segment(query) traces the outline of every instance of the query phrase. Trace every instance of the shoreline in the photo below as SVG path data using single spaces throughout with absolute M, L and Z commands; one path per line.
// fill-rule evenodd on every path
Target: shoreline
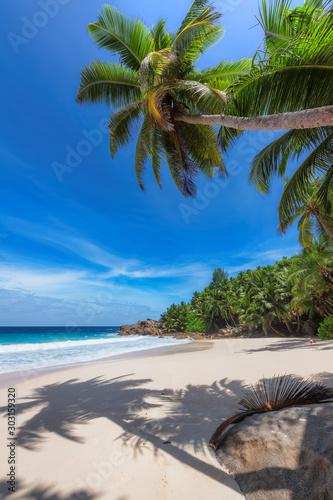
M 201 345 L 201 349 L 210 348 L 208 347 L 204 347 L 203 344 L 209 346 L 210 341 L 198 340 L 189 340 L 189 342 L 166 346 L 148 348 L 135 351 L 131 351 L 119 354 L 112 355 L 87 361 L 81 361 L 45 367 L 32 368 L 24 370 L 20 370 L 9 372 L 0 373 L 0 389 L 8 386 L 8 384 L 13 384 L 28 380 L 37 378 L 45 375 L 63 371 L 68 371 L 82 366 L 86 366 L 120 361 L 130 359 L 135 359 L 143 357 L 162 356 L 195 350 L 199 348 L 198 344 Z

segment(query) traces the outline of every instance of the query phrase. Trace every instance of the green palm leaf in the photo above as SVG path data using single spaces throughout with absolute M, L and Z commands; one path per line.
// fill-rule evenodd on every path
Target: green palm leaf
M 170 33 L 168 33 L 165 29 L 165 24 L 166 20 L 163 19 L 156 23 L 153 27 L 151 31 L 151 35 L 153 39 L 154 43 L 154 49 L 155 51 L 159 51 L 163 49 L 171 48 L 172 40 Z
M 149 121 L 147 116 L 146 116 L 142 125 L 139 135 L 136 148 L 135 157 L 135 170 L 136 176 L 140 187 L 144 192 L 144 186 L 142 180 L 142 178 L 146 163 L 149 155 L 149 151 L 151 151 L 151 129 Z
M 180 172 L 182 168 L 181 160 L 178 152 L 174 144 L 170 135 L 166 132 L 162 132 L 162 142 L 164 150 L 165 150 L 166 158 L 168 165 L 172 178 L 176 185 L 178 189 L 182 192 L 182 185 Z
M 172 44 L 173 52 L 181 59 L 187 58 L 192 62 L 201 54 L 222 37 L 224 32 L 223 27 L 215 23 L 220 19 L 221 15 L 214 11 L 207 1 L 194 1 L 189 11 L 185 17 L 180 27 Z
M 143 114 L 143 107 L 145 100 L 141 99 L 142 100 L 134 101 L 115 112 L 111 115 L 109 123 L 110 137 L 110 149 L 112 160 L 118 149 L 127 145 L 132 137 L 131 130 L 136 122 Z
M 304 194 L 308 183 L 314 180 L 319 173 L 322 175 L 330 170 L 333 163 L 333 153 L 332 149 L 333 133 L 331 131 L 324 140 L 323 139 L 298 168 L 286 185 L 279 204 L 279 217 L 280 221 L 289 218 L 292 212 L 292 208 Z
M 193 75 L 192 79 L 200 83 L 222 90 L 226 90 L 229 86 L 237 81 L 241 77 L 246 75 L 250 72 L 252 65 L 252 60 L 244 58 L 238 61 L 222 60 L 217 66 L 208 68 L 198 73 Z M 222 84 L 224 88 L 220 88 Z
M 175 87 L 176 95 L 182 98 L 183 102 L 192 107 L 193 110 L 197 110 L 198 112 L 207 113 L 211 112 L 216 113 L 222 113 L 226 106 L 226 94 L 218 89 L 214 89 L 199 82 L 187 80 L 176 82 Z
M 112 55 L 118 55 L 122 64 L 135 71 L 139 70 L 142 61 L 153 49 L 153 41 L 149 29 L 143 25 L 141 21 L 133 19 L 120 12 L 117 8 L 106 4 L 103 7 L 98 17 L 98 21 L 89 25 L 88 30 L 93 40 L 100 48 L 104 48 L 110 51 Z
M 159 187 L 162 188 L 160 176 L 163 159 L 163 150 L 162 139 L 161 134 L 157 127 L 154 127 L 152 134 L 152 148 L 150 153 L 152 161 L 152 167 L 155 179 Z
M 226 171 L 217 142 L 217 135 L 216 131 L 213 127 L 205 125 L 195 125 L 179 122 L 177 127 L 183 137 L 186 138 L 186 147 L 189 155 L 192 159 L 198 169 L 207 177 L 212 177 L 217 169 L 225 175 Z
M 142 93 L 138 79 L 137 74 L 128 70 L 120 65 L 113 63 L 95 61 L 81 71 L 79 90 L 76 99 L 78 103 L 102 103 L 107 105 L 120 106 L 128 103 L 133 99 L 138 99 Z
M 309 151 L 321 143 L 321 142 L 331 131 L 327 128 L 319 128 L 315 129 L 307 129 L 291 130 L 285 133 L 276 139 L 257 154 L 251 162 L 249 180 L 261 193 L 268 193 L 272 178 L 277 175 L 281 177 L 285 175 L 286 170 L 289 159 L 298 159 L 305 151 Z

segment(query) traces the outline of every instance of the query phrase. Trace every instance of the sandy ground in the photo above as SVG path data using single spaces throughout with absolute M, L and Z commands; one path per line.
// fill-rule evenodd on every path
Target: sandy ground
M 0 389 L 0 465 L 1 481 L 0 500 L 9 495 L 6 475 L 9 471 L 8 457 L 12 440 L 8 439 L 7 420 L 7 386 L 14 386 L 16 393 L 16 430 L 15 467 L 16 492 L 10 494 L 11 500 L 93 500 L 97 499 L 120 500 L 236 500 L 244 498 L 234 480 L 221 470 L 212 451 L 207 444 L 211 435 L 222 420 L 232 415 L 245 385 L 255 382 L 263 376 L 286 373 L 291 373 L 324 381 L 327 385 L 333 387 L 333 342 L 320 342 L 311 345 L 308 340 L 292 339 L 230 339 L 180 346 L 163 354 L 155 351 L 149 355 L 71 368 L 31 377 L 24 374 L 0 379 L 4 387 Z

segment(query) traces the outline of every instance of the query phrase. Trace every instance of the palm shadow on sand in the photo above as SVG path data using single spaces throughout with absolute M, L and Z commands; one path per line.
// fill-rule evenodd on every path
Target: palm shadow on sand
M 101 417 L 108 419 L 121 427 L 122 431 L 117 438 L 136 455 L 145 453 L 147 443 L 157 456 L 163 451 L 179 461 L 219 482 L 224 482 L 228 476 L 219 467 L 208 463 L 192 453 L 201 449 L 204 454 L 213 453 L 208 447 L 209 438 L 221 422 L 232 415 L 243 392 L 244 384 L 243 380 L 233 380 L 223 379 L 210 385 L 189 385 L 184 389 L 177 391 L 169 389 L 153 390 L 149 388 L 151 379 L 138 379 L 132 374 L 107 380 L 99 376 L 86 381 L 74 379 L 37 388 L 29 397 L 17 404 L 17 414 L 22 415 L 33 408 L 38 412 L 19 429 L 17 436 L 19 445 L 33 451 L 39 448 L 48 433 L 53 433 L 78 443 L 84 444 L 84 438 L 78 434 L 79 427 Z M 323 373 L 319 376 L 323 382 L 332 388 L 333 384 L 333 374 Z M 40 495 L 30 498 L 41 500 L 57 500 L 57 496 L 48 498 L 42 489 Z M 87 496 L 87 500 L 92 500 L 96 498 Z M 7 411 L 4 407 L 0 411 Z
M 256 347 L 249 349 L 243 349 L 242 351 L 249 354 L 256 353 L 262 351 L 270 351 L 274 352 L 279 351 L 288 351 L 294 349 L 311 350 L 315 349 L 319 351 L 328 350 L 333 350 L 333 341 L 322 341 L 318 339 L 315 343 L 310 343 L 308 339 L 300 338 L 287 338 L 277 342 L 271 343 L 265 346 L 260 347 Z
M 188 385 L 185 389 L 177 391 L 169 389 L 153 390 L 149 387 L 151 379 L 137 379 L 131 374 L 107 380 L 99 376 L 85 381 L 72 379 L 62 383 L 56 383 L 39 387 L 29 397 L 17 403 L 17 414 L 22 415 L 31 410 L 36 410 L 34 416 L 23 424 L 17 433 L 18 445 L 32 451 L 40 449 L 49 432 L 81 444 L 85 442 L 83 436 L 78 434 L 80 425 L 85 425 L 97 418 L 104 417 L 120 426 L 123 430 L 117 438 L 122 441 L 124 446 L 131 449 L 134 456 L 146 453 L 145 445 L 149 445 L 157 457 L 162 451 L 183 463 L 219 482 L 224 482 L 228 477 L 221 469 L 199 458 L 193 451 L 202 450 L 205 455 L 214 453 L 208 447 L 209 438 L 221 420 L 230 413 L 230 407 L 235 406 L 242 392 L 243 382 L 224 379 L 209 385 Z

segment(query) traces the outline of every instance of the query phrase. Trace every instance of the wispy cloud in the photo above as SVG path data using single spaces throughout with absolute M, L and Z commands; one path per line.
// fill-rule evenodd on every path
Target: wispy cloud
M 35 223 L 12 217 L 3 217 L 1 221 L 4 226 L 11 231 L 54 248 L 70 251 L 76 257 L 104 269 L 98 275 L 100 280 L 121 277 L 121 276 L 136 279 L 148 278 L 189 277 L 200 276 L 211 272 L 211 266 L 206 264 L 200 263 L 201 264 L 179 262 L 172 265 L 165 264 L 153 265 L 138 259 L 121 256 L 114 252 L 105 249 L 81 237 L 70 235 L 76 232 L 68 227 L 66 232 L 52 229 L 49 226 Z
M 62 307 L 62 318 L 56 324 L 61 324 L 74 318 L 78 324 L 115 324 L 118 317 L 120 322 L 135 321 L 147 315 L 158 318 L 160 313 L 173 302 L 190 299 L 194 291 L 200 291 L 209 284 L 214 268 L 223 267 L 232 275 L 262 265 L 274 263 L 285 255 L 291 255 L 297 251 L 299 247 L 280 248 L 272 247 L 270 243 L 234 254 L 230 251 L 209 256 L 197 263 L 194 257 L 189 256 L 186 260 L 171 263 L 149 262 L 131 257 L 130 253 L 126 257 L 93 242 L 78 233 L 72 228 L 54 222 L 53 226 L 34 223 L 26 220 L 10 217 L 2 218 L 3 227 L 10 234 L 14 233 L 39 244 L 53 249 L 62 257 L 56 265 L 56 259 L 48 256 L 50 252 L 45 250 L 43 258 L 27 258 L 22 254 L 9 251 L 6 247 L 0 248 L 3 261 L 0 265 L 0 288 L 12 310 L 11 314 L 15 318 L 15 309 L 20 302 L 21 312 L 25 310 L 26 318 L 30 318 L 33 310 L 38 316 L 38 306 L 47 319 L 51 325 Z M 6 312 L 0 323 L 5 324 Z

